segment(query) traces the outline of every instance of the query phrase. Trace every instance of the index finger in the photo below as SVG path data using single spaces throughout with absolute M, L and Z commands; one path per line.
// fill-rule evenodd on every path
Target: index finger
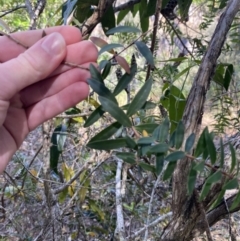
M 11 59 L 16 57 L 27 49 L 22 46 L 18 44 L 6 36 L 2 36 L 1 38 L 0 36 L 0 62 L 5 62 Z M 53 27 L 45 29 L 44 28 L 44 32 L 48 35 L 54 32 L 56 32 L 60 33 L 63 37 L 66 43 L 66 45 L 70 45 L 78 42 L 82 40 L 82 36 L 80 30 L 74 27 L 70 26 L 55 26 L 57 27 Z M 36 42 L 42 38 L 43 34 L 43 30 L 31 30 L 27 31 L 21 32 L 16 32 L 10 35 L 21 43 L 28 47 L 30 47 L 36 43 Z

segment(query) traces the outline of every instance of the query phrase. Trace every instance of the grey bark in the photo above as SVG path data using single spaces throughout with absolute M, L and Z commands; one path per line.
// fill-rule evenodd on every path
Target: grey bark
M 195 133 L 198 136 L 202 120 L 206 95 L 210 84 L 211 77 L 213 76 L 217 60 L 220 54 L 228 32 L 231 26 L 232 22 L 240 7 L 240 0 L 231 0 L 229 2 L 220 18 L 209 45 L 198 71 L 188 97 L 183 118 L 185 126 L 185 136 L 188 137 L 191 133 Z M 191 240 L 193 236 L 191 235 L 196 227 L 196 223 L 200 222 L 201 218 L 197 205 L 197 200 L 195 200 L 195 204 L 190 207 L 188 205 L 193 197 L 189 198 L 187 194 L 187 181 L 188 173 L 191 167 L 191 160 L 186 158 L 178 162 L 176 169 L 173 176 L 173 197 L 172 201 L 173 213 L 173 219 L 165 229 L 161 238 L 164 239 L 176 240 L 181 241 Z M 209 195 L 215 196 L 221 190 L 221 186 L 217 185 Z M 204 207 L 208 206 L 209 202 L 204 202 Z

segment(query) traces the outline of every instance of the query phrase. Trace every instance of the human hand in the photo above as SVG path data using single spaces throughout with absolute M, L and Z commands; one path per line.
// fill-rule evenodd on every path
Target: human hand
M 86 80 L 90 75 L 89 71 L 78 68 L 72 68 L 62 64 L 62 60 L 80 65 L 85 68 L 89 67 L 90 63 L 95 63 L 97 58 L 97 50 L 93 44 L 87 41 L 82 41 L 81 34 L 79 30 L 73 27 L 67 26 L 55 27 L 44 30 L 47 35 L 42 39 L 43 30 L 30 31 L 14 33 L 12 36 L 17 40 L 29 47 L 27 50 L 6 36 L 0 37 L 0 137 L 0 173 L 4 170 L 8 162 L 19 147 L 29 132 L 47 120 L 75 105 L 88 96 L 89 90 Z

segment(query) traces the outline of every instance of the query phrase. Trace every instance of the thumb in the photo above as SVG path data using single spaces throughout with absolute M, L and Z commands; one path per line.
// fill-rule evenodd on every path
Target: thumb
M 39 41 L 16 58 L 6 62 L 0 65 L 0 86 L 3 86 L 5 88 L 0 88 L 0 101 L 7 101 L 13 97 L 17 93 L 24 88 L 45 78 L 53 72 L 60 64 L 64 58 L 66 54 L 66 46 L 65 41 L 61 34 L 57 33 L 52 33 Z

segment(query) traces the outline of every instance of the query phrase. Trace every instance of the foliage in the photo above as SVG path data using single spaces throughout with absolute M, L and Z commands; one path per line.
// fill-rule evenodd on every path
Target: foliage
M 121 180 L 123 184 L 121 201 L 126 221 L 135 222 L 133 226 L 139 227 L 148 225 L 149 209 L 154 209 L 153 218 L 157 219 L 160 214 L 170 213 L 171 205 L 163 203 L 170 203 L 171 179 L 179 163 L 186 159 L 191 160 L 187 183 L 183 184 L 187 187 L 188 195 L 192 197 L 197 189 L 199 193 L 199 202 L 204 203 L 217 185 L 222 185 L 205 211 L 211 210 L 221 203 L 225 191 L 239 188 L 238 179 L 237 143 L 219 138 L 218 133 L 226 133 L 230 130 L 239 131 L 239 112 L 238 99 L 239 85 L 237 80 L 239 76 L 239 67 L 237 66 L 239 45 L 239 18 L 235 19 L 212 78 L 210 89 L 206 97 L 210 107 L 206 107 L 206 111 L 215 121 L 214 125 L 206 127 L 197 135 L 193 133 L 186 134 L 184 115 L 188 96 L 192 88 L 193 79 L 209 44 L 208 36 L 220 10 L 224 9 L 226 1 L 208 1 L 208 6 L 201 10 L 205 13 L 200 23 L 194 26 L 197 30 L 189 34 L 183 26 L 177 27 L 168 19 L 161 18 L 158 33 L 154 37 L 152 16 L 156 11 L 153 1 L 143 0 L 131 7 L 115 12 L 115 4 L 109 7 L 100 21 L 103 34 L 93 35 L 89 38 L 99 49 L 99 69 L 89 66 L 91 76 L 87 81 L 92 90 L 91 95 L 82 103 L 66 112 L 63 117 L 68 119 L 67 125 L 57 118 L 51 138 L 51 145 L 49 149 L 49 162 L 47 167 L 51 170 L 51 191 L 57 196 L 57 200 L 62 212 L 61 220 L 67 219 L 69 232 L 65 237 L 90 240 L 94 236 L 106 241 L 115 234 L 118 216 L 114 207 L 120 203 L 116 198 L 118 191 L 115 184 L 119 163 L 123 163 Z M 61 3 L 55 0 L 49 0 L 45 9 L 38 19 L 38 28 L 69 23 L 83 30 L 87 21 L 96 11 L 99 1 L 72 0 Z M 28 199 L 33 200 L 37 207 L 37 197 L 42 201 L 43 195 L 38 194 L 35 200 L 34 195 L 45 188 L 41 182 L 44 176 L 38 166 L 25 165 L 25 158 L 13 162 L 20 171 L 12 178 L 11 183 L 2 191 L 10 202 L 15 197 L 25 202 L 27 207 L 31 203 Z M 24 7 L 1 18 L 13 30 L 29 29 L 29 15 Z M 175 12 L 182 21 L 193 18 L 192 8 L 199 8 L 202 1 L 190 1 L 179 0 Z M 155 226 L 156 230 L 148 228 L 153 240 L 159 238 L 164 226 Z M 4 10 L 13 8 L 16 1 L 1 1 Z M 238 211 L 240 195 L 238 192 L 230 208 Z M 23 238 L 35 237 L 35 233 L 28 230 Z M 48 207 L 43 207 L 45 221 L 48 217 Z M 120 77 L 115 74 L 117 68 L 124 72 Z M 161 185 L 162 190 L 158 191 L 152 184 Z M 163 1 L 163 9 L 170 1 Z M 215 138 L 220 139 L 220 144 L 216 145 Z M 67 150 L 74 154 L 66 155 Z M 152 40 L 157 38 L 152 47 Z M 154 198 L 155 193 L 161 197 Z M 70 218 L 66 217 L 69 210 Z M 231 117 L 230 111 L 234 112 Z M 153 195 L 151 200 L 149 194 Z

